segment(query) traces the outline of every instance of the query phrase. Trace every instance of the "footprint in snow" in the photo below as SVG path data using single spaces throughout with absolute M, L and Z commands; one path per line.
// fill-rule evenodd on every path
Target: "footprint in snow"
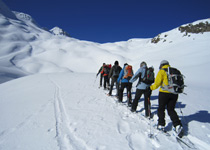
M 120 121 L 119 123 L 118 121 L 117 128 L 117 129 L 120 134 L 129 133 L 130 131 L 130 127 L 128 123 L 124 121 Z

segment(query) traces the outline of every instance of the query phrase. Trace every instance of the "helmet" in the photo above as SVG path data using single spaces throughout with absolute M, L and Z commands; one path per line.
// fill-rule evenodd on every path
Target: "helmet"
M 167 65 L 169 65 L 169 62 L 166 60 L 162 60 L 160 63 L 160 67 L 158 68 L 162 68 L 162 66 Z
M 169 65 L 169 62 L 166 60 L 162 60 L 160 63 L 160 65 Z

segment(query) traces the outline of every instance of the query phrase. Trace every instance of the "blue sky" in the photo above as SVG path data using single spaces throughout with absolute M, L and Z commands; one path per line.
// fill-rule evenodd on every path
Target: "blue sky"
M 26 13 L 32 16 L 40 26 L 50 29 L 57 26 L 65 30 L 73 37 L 78 39 L 102 43 L 122 41 L 126 41 L 132 38 L 152 38 L 158 34 L 172 29 L 184 24 L 193 22 L 202 19 L 210 18 L 210 0 L 32 0 L 3 0 L 10 9 L 13 10 Z

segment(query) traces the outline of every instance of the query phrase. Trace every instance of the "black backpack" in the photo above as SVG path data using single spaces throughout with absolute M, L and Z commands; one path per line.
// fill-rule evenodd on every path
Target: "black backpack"
M 117 78 L 119 75 L 121 70 L 120 67 L 115 65 L 114 67 L 113 65 L 113 69 L 112 76 L 113 77 Z
M 104 67 L 104 74 L 107 74 L 108 76 L 110 69 L 107 65 L 105 66 Z
M 155 78 L 154 69 L 153 67 L 148 67 L 150 68 L 146 68 L 145 75 L 141 80 L 143 83 L 150 84 L 154 83 Z
M 187 85 L 184 85 L 184 77 L 178 69 L 170 67 L 167 68 L 162 70 L 165 70 L 167 74 L 168 80 L 168 84 L 170 85 L 166 85 L 161 87 L 162 89 L 170 92 L 171 93 L 175 94 L 179 94 L 184 92 L 184 87 Z

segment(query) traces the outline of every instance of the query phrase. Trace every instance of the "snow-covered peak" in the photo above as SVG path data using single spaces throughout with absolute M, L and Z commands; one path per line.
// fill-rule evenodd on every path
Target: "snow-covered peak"
M 55 27 L 53 28 L 49 31 L 55 35 L 64 35 L 70 37 L 69 33 L 68 33 L 62 29 L 58 27 Z
M 30 15 L 20 12 L 13 11 L 13 12 L 19 20 L 23 21 L 24 22 L 31 22 L 37 25 L 38 25 L 36 22 Z

